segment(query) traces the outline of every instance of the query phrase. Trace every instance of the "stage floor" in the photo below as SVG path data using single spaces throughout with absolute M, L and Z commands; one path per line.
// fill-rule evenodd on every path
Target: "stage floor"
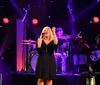
M 37 80 L 34 74 L 35 73 L 21 72 L 9 72 L 11 73 L 7 73 L 5 76 L 4 74 L 5 78 L 4 78 L 2 83 L 4 83 L 1 85 L 37 85 Z M 88 72 L 83 72 L 85 73 L 79 74 L 67 73 L 61 74 L 57 74 L 57 76 L 56 81 L 55 79 L 53 85 L 89 85 L 89 84 L 89 80 L 90 76 Z M 100 80 L 100 74 L 98 73 L 97 73 L 93 76 L 95 76 L 95 80 L 96 84 L 95 85 L 100 85 L 99 78 Z M 94 84 L 90 84 L 90 85 L 94 85 Z

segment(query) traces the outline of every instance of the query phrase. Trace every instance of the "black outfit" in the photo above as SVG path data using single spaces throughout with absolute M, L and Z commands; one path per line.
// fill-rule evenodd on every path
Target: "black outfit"
M 57 45 L 55 45 L 53 40 L 48 44 L 46 44 L 43 40 L 41 46 L 42 47 L 38 48 L 37 49 L 39 56 L 37 61 L 36 72 L 36 77 L 38 78 L 47 79 L 51 79 L 51 80 L 56 78 L 56 64 L 54 56 L 54 50 L 56 49 Z
M 77 61 L 75 65 L 74 63 L 74 71 L 77 72 L 81 72 L 86 70 L 87 72 L 88 68 L 88 64 L 87 61 L 84 60 L 83 59 L 84 64 L 81 64 L 82 60 L 81 59 L 83 54 L 84 56 L 84 58 L 87 60 L 89 59 L 87 59 L 89 55 L 89 48 L 88 48 L 84 45 L 87 43 L 83 40 L 79 38 L 75 40 L 74 43 L 73 55 L 77 55 L 76 58 Z M 85 58 L 85 57 L 86 57 L 87 58 Z M 83 70 L 83 68 L 84 68 L 84 69 Z

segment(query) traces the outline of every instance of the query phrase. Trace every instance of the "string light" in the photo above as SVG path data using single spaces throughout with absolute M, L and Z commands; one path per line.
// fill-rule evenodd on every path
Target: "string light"
M 0 28 L 2 28 L 2 25 L 0 25 Z
M 48 16 L 48 18 L 51 18 L 51 16 Z
M 22 9 L 25 10 L 25 8 Z
M 32 25 L 33 23 L 34 25 L 38 24 L 38 19 L 33 19 L 32 21 Z
M 8 24 L 9 23 L 9 19 L 7 18 L 3 18 L 3 22 L 4 24 Z
M 92 21 L 89 22 L 92 23 Z
M 95 23 L 98 23 L 99 21 L 99 19 L 96 15 L 93 19 L 94 24 Z
M 96 1 L 99 2 L 99 0 Z

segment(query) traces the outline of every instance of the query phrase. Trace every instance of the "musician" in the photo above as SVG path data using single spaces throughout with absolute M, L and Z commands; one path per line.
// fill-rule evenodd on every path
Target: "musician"
M 100 51 L 99 53 L 100 49 L 100 35 L 97 35 L 95 39 L 96 43 L 97 44 L 92 45 L 90 51 L 91 49 L 90 56 L 92 56 L 91 62 L 90 63 L 95 73 L 96 70 L 96 72 L 99 71 L 100 73 L 100 67 L 99 69 L 100 63 L 100 58 L 99 60 L 100 56 Z
M 100 49 L 100 35 L 97 35 L 96 38 L 96 43 Z
M 58 39 L 58 48 L 57 52 L 62 53 L 63 53 L 65 49 L 67 44 L 66 43 L 67 35 L 64 35 L 63 33 L 63 29 L 60 27 L 59 26 L 56 30 L 56 34 Z
M 72 43 L 70 43 L 70 39 L 73 37 L 70 35 L 68 35 L 63 33 L 63 29 L 60 27 L 58 27 L 56 31 L 56 32 L 58 39 L 58 47 L 57 52 L 61 54 L 61 57 L 63 61 L 62 65 L 63 69 L 62 69 L 64 73 L 69 72 L 70 72 L 71 69 L 72 71 L 73 64 L 73 60 L 71 55 Z M 58 71 L 58 73 L 59 73 L 59 72 Z
M 44 27 L 41 34 L 39 39 L 37 41 L 37 49 L 39 56 L 37 61 L 36 72 L 36 77 L 38 78 L 37 85 L 44 85 L 44 80 L 46 80 L 46 85 L 52 85 L 53 80 L 52 82 L 52 80 L 56 78 L 56 65 L 54 56 L 54 52 L 56 45 L 57 47 L 58 41 L 58 40 L 56 36 L 56 31 L 55 33 L 56 29 L 54 26 L 52 29 L 52 31 L 50 27 L 46 26 L 47 27 Z
M 95 39 L 96 42 L 97 43 L 92 46 L 92 50 L 100 50 L 100 35 L 97 35 Z
M 86 37 L 79 34 L 77 34 L 74 44 L 74 50 L 73 48 L 74 54 L 73 52 L 74 58 L 74 72 L 76 73 L 80 73 L 81 71 L 80 66 L 84 66 L 83 65 L 85 66 L 87 63 L 87 56 L 89 55 L 89 51 L 90 47 L 86 40 Z
M 63 35 L 63 29 L 60 27 L 59 26 L 56 30 L 56 34 L 58 38 L 61 38 Z

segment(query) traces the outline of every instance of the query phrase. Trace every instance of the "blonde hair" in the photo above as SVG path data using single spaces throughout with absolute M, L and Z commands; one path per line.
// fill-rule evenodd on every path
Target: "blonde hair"
M 42 37 L 42 33 L 47 29 L 49 29 L 50 33 L 50 41 L 54 40 L 53 39 L 53 34 L 51 28 L 49 26 L 45 26 L 42 30 L 40 37 L 41 39 Z

